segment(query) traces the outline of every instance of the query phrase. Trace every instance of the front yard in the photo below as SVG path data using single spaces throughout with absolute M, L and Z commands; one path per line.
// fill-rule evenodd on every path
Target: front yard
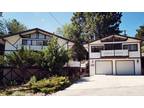
M 72 83 L 69 79 L 68 77 L 59 76 L 59 77 L 57 76 L 46 79 L 47 78 L 37 81 L 36 77 L 33 76 L 29 82 L 25 84 L 18 86 L 14 86 L 2 88 L 0 91 L 0 95 L 3 96 L 30 96 L 38 95 L 43 96 L 53 93 L 58 92 L 56 91 L 62 90 L 71 85 Z

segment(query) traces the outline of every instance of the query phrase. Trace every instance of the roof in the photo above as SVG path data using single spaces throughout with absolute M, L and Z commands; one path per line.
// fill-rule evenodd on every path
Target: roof
M 47 33 L 51 35 L 53 35 L 59 38 L 72 42 L 75 42 L 71 40 L 58 35 L 47 31 L 43 30 L 39 28 L 34 28 L 32 29 L 31 29 L 24 31 L 19 32 L 6 35 L 1 36 L 0 39 L 6 38 L 9 37 L 16 35 L 19 35 L 17 34 L 22 35 L 20 34 L 24 33 L 36 30 L 37 31 L 41 31 Z
M 143 40 L 138 38 L 129 36 L 122 35 L 118 35 L 116 36 L 121 36 L 121 37 L 134 39 L 143 41 Z M 112 36 L 114 35 L 109 35 L 111 36 L 104 37 L 100 39 L 93 40 L 89 42 L 84 44 L 84 45 L 90 43 L 94 42 L 98 40 L 103 40 L 101 39 L 107 38 Z

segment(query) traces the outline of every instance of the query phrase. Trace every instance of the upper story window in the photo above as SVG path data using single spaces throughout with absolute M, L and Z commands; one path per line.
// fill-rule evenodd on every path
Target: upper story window
M 34 33 L 36 34 L 31 34 L 31 39 L 38 39 L 39 38 L 38 34 Z
M 47 37 L 45 35 L 41 34 L 39 34 L 39 39 L 45 39 Z
M 105 46 L 105 50 L 118 50 L 122 49 L 122 43 L 117 43 L 113 44 L 107 44 L 103 45 Z
M 26 45 L 39 46 L 43 45 L 46 46 L 48 45 L 48 41 L 46 40 L 33 40 L 23 39 L 22 41 L 22 45 Z
M 32 45 L 32 41 L 31 40 L 27 40 L 23 39 L 22 41 L 22 45 Z
M 128 49 L 130 51 L 138 51 L 138 45 L 136 44 L 130 44 L 126 45 L 123 45 L 123 49 Z
M 91 46 L 91 52 L 100 52 L 103 48 L 103 46 Z

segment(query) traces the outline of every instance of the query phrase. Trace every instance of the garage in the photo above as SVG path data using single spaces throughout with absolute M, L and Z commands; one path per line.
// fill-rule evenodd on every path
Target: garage
M 112 61 L 108 60 L 100 60 L 95 62 L 97 63 L 95 64 L 96 66 L 96 74 L 105 75 L 112 75 L 113 73 L 112 74 L 113 69 L 112 68 Z
M 116 74 L 119 75 L 134 75 L 135 74 L 135 70 L 134 61 L 132 60 L 126 60 L 128 61 L 120 60 L 122 61 L 118 60 L 120 61 L 116 61 Z

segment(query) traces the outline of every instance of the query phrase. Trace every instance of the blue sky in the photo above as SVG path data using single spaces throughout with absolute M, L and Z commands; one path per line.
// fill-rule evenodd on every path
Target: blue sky
M 60 27 L 66 23 L 70 23 L 70 20 L 73 14 L 74 13 L 68 12 L 56 12 L 51 14 L 59 21 L 57 23 L 53 17 L 52 17 L 50 13 L 40 12 L 25 12 L 27 13 L 19 12 L 9 12 L 7 13 L 3 13 L 3 18 L 9 19 L 13 19 L 14 18 L 23 23 L 29 28 L 33 28 L 37 27 L 48 31 L 51 32 L 55 32 L 58 27 Z M 126 30 L 128 35 L 130 36 L 134 36 L 136 32 L 136 29 L 140 27 L 139 26 L 144 24 L 144 13 L 140 13 L 136 12 L 137 13 L 130 12 L 132 13 L 126 12 L 124 12 L 121 20 L 122 20 L 120 27 L 121 30 Z

